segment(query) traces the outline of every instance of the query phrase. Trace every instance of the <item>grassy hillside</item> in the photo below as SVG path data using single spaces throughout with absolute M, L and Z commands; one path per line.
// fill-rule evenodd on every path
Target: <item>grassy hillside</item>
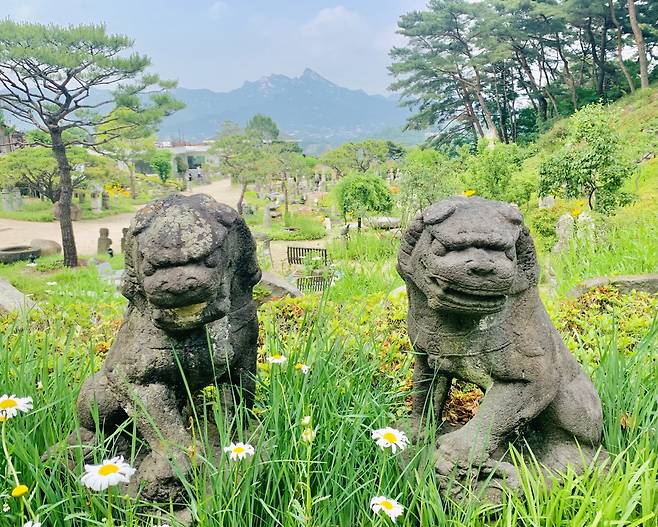
M 637 193 L 640 200 L 633 206 L 621 210 L 618 214 L 623 215 L 637 213 L 638 207 L 658 206 L 658 85 L 654 84 L 650 89 L 641 90 L 610 105 L 610 111 L 615 117 L 615 124 L 625 146 L 624 155 L 636 162 L 648 155 L 654 158 L 639 162 L 635 176 L 628 184 L 625 190 Z M 537 153 L 526 160 L 523 169 L 525 175 L 537 178 L 539 166 L 544 159 L 564 145 L 570 118 L 565 118 L 558 122 L 535 143 Z

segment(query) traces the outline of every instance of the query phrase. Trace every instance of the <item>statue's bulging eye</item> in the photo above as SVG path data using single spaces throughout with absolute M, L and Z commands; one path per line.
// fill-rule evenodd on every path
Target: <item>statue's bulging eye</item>
M 214 253 L 205 258 L 204 264 L 209 268 L 213 268 L 217 266 L 218 260 L 217 256 Z
M 447 252 L 447 250 L 443 244 L 436 239 L 432 240 L 431 248 L 433 253 L 438 256 L 445 256 Z
M 516 257 L 516 251 L 514 247 L 511 247 L 505 251 L 505 253 L 509 260 L 514 261 Z
M 142 265 L 142 271 L 145 276 L 151 276 L 154 274 L 155 270 L 154 266 L 149 263 L 145 260 Z

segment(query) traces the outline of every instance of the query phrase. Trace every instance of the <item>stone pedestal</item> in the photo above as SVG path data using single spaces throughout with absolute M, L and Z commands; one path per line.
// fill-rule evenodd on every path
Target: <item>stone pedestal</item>
M 109 237 L 109 229 L 105 228 L 100 228 L 100 235 L 98 239 L 97 248 L 97 255 L 106 255 L 112 244 L 112 240 Z

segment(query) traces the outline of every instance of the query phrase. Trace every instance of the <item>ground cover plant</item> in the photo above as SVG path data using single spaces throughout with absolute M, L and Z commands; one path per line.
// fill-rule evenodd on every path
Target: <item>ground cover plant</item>
M 198 444 L 191 452 L 194 470 L 185 479 L 187 501 L 201 525 L 390 525 L 386 516 L 375 515 L 369 504 L 372 498 L 381 495 L 396 501 L 404 508 L 397 525 L 451 525 L 455 526 L 514 525 L 655 525 L 658 502 L 658 439 L 655 433 L 658 415 L 655 380 L 658 376 L 658 325 L 655 321 L 655 299 L 618 300 L 620 318 L 635 310 L 641 320 L 626 326 L 601 319 L 607 308 L 595 296 L 576 304 L 562 302 L 556 312 L 558 327 L 572 339 L 571 348 L 588 368 L 602 397 L 605 414 L 605 446 L 612 456 L 581 477 L 569 473 L 563 483 L 548 488 L 530 459 L 518 460 L 526 497 L 507 493 L 501 505 L 487 505 L 475 499 L 460 504 L 442 500 L 436 489 L 429 445 L 422 443 L 393 454 L 390 448 L 381 449 L 371 435 L 376 430 L 390 426 L 405 431 L 411 383 L 410 366 L 413 360 L 405 328 L 406 302 L 404 296 L 391 298 L 380 292 L 351 302 L 324 300 L 315 295 L 267 304 L 261 310 L 261 336 L 256 410 L 249 431 L 231 438 L 218 402 L 219 390 L 212 386 L 198 394 L 189 394 L 192 429 Z M 124 304 L 90 267 L 77 270 L 62 269 L 53 258 L 36 271 L 21 264 L 0 268 L 0 274 L 32 292 L 44 307 L 27 322 L 15 316 L 3 316 L 0 343 L 0 392 L 33 398 L 33 410 L 2 422 L 6 455 L 0 462 L 0 473 L 4 477 L 0 500 L 9 508 L 3 517 L 15 525 L 37 517 L 45 525 L 101 525 L 110 518 L 115 525 L 176 525 L 168 504 L 147 503 L 128 495 L 124 486 L 96 493 L 80 484 L 85 467 L 79 449 L 64 446 L 62 442 L 76 427 L 74 403 L 83 379 L 98 367 L 120 320 Z M 93 451 L 94 463 L 112 457 L 115 437 L 107 437 Z M 222 450 L 237 441 L 253 446 L 254 454 L 241 460 Z M 452 413 L 469 389 L 454 387 Z M 16 499 L 10 495 L 19 484 L 27 486 L 27 492 Z M 54 449 L 45 461 L 41 456 L 49 449 Z M 598 327 L 596 338 L 587 333 Z

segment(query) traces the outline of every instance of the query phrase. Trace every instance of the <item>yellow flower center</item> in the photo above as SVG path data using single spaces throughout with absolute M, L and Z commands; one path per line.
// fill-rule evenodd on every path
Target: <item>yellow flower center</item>
M 390 432 L 385 432 L 382 437 L 387 441 L 390 443 L 397 443 L 398 439 L 396 435 L 394 433 Z
M 233 453 L 239 454 L 243 453 L 246 451 L 244 447 L 236 446 L 233 451 L 235 452 Z
M 304 364 L 300 363 L 296 363 L 294 368 L 299 370 L 303 368 L 304 366 Z
M 99 475 L 104 476 L 106 476 L 117 473 L 119 472 L 119 468 L 117 465 L 113 464 L 109 463 L 111 464 L 106 464 L 100 467 L 98 471 Z
M 278 354 L 276 354 L 271 357 L 275 360 L 280 360 L 282 357 L 282 355 Z
M 391 510 L 395 507 L 394 506 L 389 500 L 383 500 L 380 505 L 385 509 L 387 510 Z
M 27 493 L 29 489 L 26 485 L 22 484 L 21 484 L 19 485 L 18 485 L 13 489 L 11 493 L 12 497 L 17 498 L 22 496 Z
M 1 402 L 0 403 L 0 409 L 4 410 L 14 408 L 18 405 L 16 401 L 12 399 L 7 399 Z

